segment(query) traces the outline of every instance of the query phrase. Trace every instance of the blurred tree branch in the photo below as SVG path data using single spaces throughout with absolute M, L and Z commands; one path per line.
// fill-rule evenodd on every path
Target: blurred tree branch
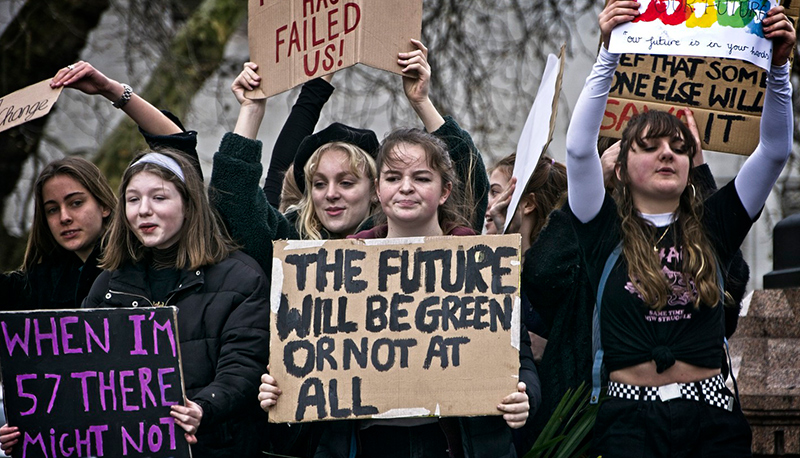
M 28 0 L 22 7 L 0 37 L 0 95 L 4 95 L 53 76 L 59 69 L 76 61 L 87 40 L 89 33 L 96 27 L 102 14 L 109 6 L 108 0 L 60 0 L 56 2 L 45 0 Z M 0 177 L 0 214 L 4 213 L 6 197 L 12 193 L 27 159 L 36 153 L 47 118 L 45 117 L 4 132 L 0 133 Z M 0 269 L 5 270 L 19 267 L 26 240 L 10 236 L 4 225 L 0 225 Z
M 247 15 L 247 0 L 204 0 L 172 40 L 169 48 L 153 71 L 146 87 L 138 93 L 157 107 L 168 109 L 180 118 L 184 118 L 189 109 L 193 97 L 208 77 L 214 73 L 222 61 L 225 44 Z M 134 123 L 125 118 L 104 141 L 97 154 L 95 161 L 115 188 L 128 163 L 137 152 L 146 146 Z

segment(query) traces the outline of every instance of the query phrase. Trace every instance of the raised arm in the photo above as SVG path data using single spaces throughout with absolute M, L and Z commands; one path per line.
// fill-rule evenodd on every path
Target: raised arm
M 443 117 L 431 102 L 429 95 L 431 68 L 427 60 L 428 50 L 420 41 L 411 39 L 412 44 L 418 49 L 411 52 L 398 54 L 398 64 L 403 67 L 403 83 L 404 91 L 412 107 L 422 121 L 426 130 L 445 142 L 458 175 L 466 191 L 467 205 L 476 212 L 467 217 L 475 231 L 480 233 L 483 225 L 483 220 L 488 204 L 488 196 L 489 182 L 482 156 L 467 131 L 461 128 L 451 116 Z
M 265 111 L 265 100 L 252 100 L 244 98 L 244 91 L 250 83 L 248 77 L 252 68 L 247 66 L 232 84 L 232 91 L 241 105 L 239 117 L 234 132 L 226 133 L 221 142 L 218 152 L 214 155 L 211 181 L 209 189 L 209 199 L 220 215 L 234 240 L 243 246 L 243 251 L 255 259 L 267 275 L 271 274 L 272 252 L 272 241 L 285 238 L 298 238 L 296 231 L 280 212 L 268 203 L 260 185 L 260 181 L 263 169 L 261 162 L 261 153 L 262 143 L 255 138 Z
M 75 89 L 90 95 L 100 94 L 128 115 L 139 127 L 140 132 L 151 149 L 156 149 L 165 147 L 182 152 L 188 156 L 202 178 L 202 170 L 196 148 L 197 142 L 197 133 L 193 131 L 186 131 L 178 118 L 169 112 L 160 110 L 133 92 L 127 92 L 126 86 L 108 77 L 87 62 L 80 61 L 59 71 L 50 83 L 52 87 L 65 87 Z
M 179 133 L 183 130 L 159 110 L 135 93 L 130 91 L 130 87 L 108 77 L 87 62 L 80 61 L 74 64 L 62 69 L 56 74 L 51 83 L 52 88 L 67 87 L 79 90 L 89 95 L 100 94 L 121 109 L 146 132 L 155 135 L 169 135 Z
M 429 96 L 431 69 L 427 59 L 428 50 L 419 40 L 411 39 L 412 43 L 417 49 L 407 53 L 398 53 L 398 64 L 403 67 L 403 87 L 405 94 L 414 110 L 422 121 L 427 131 L 432 133 L 438 129 L 446 122 L 432 103 Z
M 736 190 L 744 207 L 751 218 L 755 218 L 763 206 L 791 153 L 793 136 L 792 88 L 790 80 L 790 69 L 788 59 L 794 49 L 796 37 L 792 22 L 785 14 L 782 5 L 771 8 L 763 22 L 765 37 L 773 39 L 773 54 L 772 65 L 769 73 L 760 126 L 760 140 L 756 149 L 746 161 L 735 180 Z
M 632 20 L 638 13 L 638 2 L 626 0 L 617 0 L 609 3 L 599 15 L 599 22 L 603 43 L 595 63 L 576 104 L 566 137 L 567 161 L 567 170 L 569 186 L 568 191 L 570 209 L 580 221 L 587 222 L 594 218 L 601 209 L 605 193 L 603 179 L 603 172 L 597 149 L 597 140 L 615 70 L 619 59 L 619 55 L 608 53 L 607 47 L 611 31 L 618 24 Z
M 294 105 L 275 142 L 264 186 L 264 191 L 270 204 L 277 208 L 280 203 L 283 178 L 286 171 L 293 162 L 300 143 L 307 136 L 313 134 L 323 107 L 335 89 L 330 83 L 333 74 L 307 81 L 302 87 L 300 93 Z

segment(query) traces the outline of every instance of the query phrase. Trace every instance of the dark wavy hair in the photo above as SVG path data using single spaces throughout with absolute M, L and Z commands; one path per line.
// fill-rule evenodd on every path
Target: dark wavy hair
M 691 132 L 676 116 L 663 111 L 649 110 L 633 117 L 624 130 L 617 164 L 620 180 L 616 182 L 615 198 L 620 218 L 623 241 L 623 253 L 628 264 L 628 274 L 646 304 L 657 311 L 665 306 L 671 291 L 668 281 L 662 273 L 659 254 L 651 248 L 657 239 L 656 228 L 642 218 L 634 206 L 630 191 L 630 179 L 627 166 L 629 154 L 634 142 L 641 147 L 645 146 L 645 139 L 667 137 L 683 139 L 684 149 L 678 153 L 688 155 L 690 168 L 687 184 L 680 197 L 678 207 L 675 212 L 680 238 L 675 242 L 683 248 L 682 273 L 694 281 L 697 294 L 694 298 L 696 308 L 701 302 L 713 307 L 719 303 L 721 296 L 717 281 L 717 268 L 714 251 L 702 224 L 703 200 L 692 184 L 694 175 L 692 167 L 694 156 L 698 147 Z

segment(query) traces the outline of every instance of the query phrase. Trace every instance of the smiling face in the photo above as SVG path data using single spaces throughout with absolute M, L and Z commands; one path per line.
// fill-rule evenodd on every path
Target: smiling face
M 679 134 L 650 138 L 645 137 L 648 131 L 644 130 L 641 141 L 631 143 L 630 149 L 627 155 L 627 182 L 635 208 L 643 213 L 655 214 L 673 212 L 678 206 L 680 197 L 687 185 L 690 166 L 690 160 L 682 138 Z M 617 177 L 622 180 L 619 165 L 617 169 Z
M 140 172 L 132 177 L 129 182 L 124 194 L 126 218 L 130 227 L 144 246 L 153 248 L 164 249 L 170 247 L 179 240 L 184 221 L 184 206 L 183 199 L 174 184 L 150 172 Z
M 392 159 L 383 163 L 379 175 L 377 187 L 378 197 L 389 224 L 389 236 L 418 236 L 441 235 L 438 218 L 438 208 L 449 198 L 452 183 L 443 183 L 441 175 L 428 166 L 427 154 L 421 146 L 415 144 L 399 143 L 390 154 Z
M 103 231 L 103 219 L 109 215 L 111 210 L 101 206 L 91 193 L 75 179 L 66 175 L 56 175 L 45 182 L 42 188 L 43 209 L 50 230 L 56 242 L 66 250 L 74 252 L 84 261 L 89 257 Z
M 331 149 L 324 152 L 320 157 L 319 162 L 311 178 L 311 199 L 314 207 L 314 211 L 321 224 L 331 233 L 338 236 L 346 236 L 354 233 L 358 227 L 368 216 L 371 204 L 372 192 L 372 185 L 364 170 L 359 177 L 352 171 L 348 154 L 344 151 L 337 149 Z

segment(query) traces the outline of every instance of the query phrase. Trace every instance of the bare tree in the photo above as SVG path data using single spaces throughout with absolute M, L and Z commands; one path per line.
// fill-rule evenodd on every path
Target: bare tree
M 186 23 L 172 39 L 168 48 L 152 71 L 149 82 L 141 93 L 142 97 L 159 107 L 166 107 L 180 118 L 185 117 L 194 96 L 208 77 L 214 73 L 222 62 L 225 45 L 237 27 L 242 24 L 247 12 L 247 0 L 204 0 L 194 12 Z M 119 178 L 135 152 L 141 150 L 144 145 L 135 125 L 130 120 L 124 119 L 107 138 L 99 150 L 95 161 L 112 183 L 118 182 Z
M 0 37 L 0 94 L 6 94 L 53 76 L 61 68 L 74 62 L 85 44 L 89 33 L 95 28 L 102 14 L 109 6 L 108 0 L 64 0 L 56 2 L 45 0 L 28 0 L 22 7 Z M 41 118 L 13 129 L 0 133 L 0 199 L 0 214 L 3 214 L 6 197 L 11 194 L 20 176 L 22 166 L 37 150 L 47 118 Z M 0 267 L 4 270 L 18 267 L 20 263 L 25 240 L 11 236 L 4 227 L 0 224 Z
M 490 157 L 505 155 L 513 151 L 509 137 L 524 121 L 531 106 L 548 53 L 557 53 L 563 43 L 569 52 L 574 52 L 576 47 L 572 37 L 580 14 L 602 7 L 600 3 L 589 0 L 578 0 L 565 8 L 563 2 L 518 0 L 425 0 L 423 13 L 422 40 L 430 50 L 429 60 L 433 69 L 431 98 L 443 114 L 457 114 L 458 120 L 466 126 L 485 155 Z M 348 73 L 344 84 L 336 83 L 346 95 L 344 111 L 356 114 L 361 124 L 367 125 L 376 112 L 388 107 L 390 121 L 393 126 L 417 123 L 406 103 L 396 76 L 358 66 Z M 375 100 L 389 100 L 385 104 Z

